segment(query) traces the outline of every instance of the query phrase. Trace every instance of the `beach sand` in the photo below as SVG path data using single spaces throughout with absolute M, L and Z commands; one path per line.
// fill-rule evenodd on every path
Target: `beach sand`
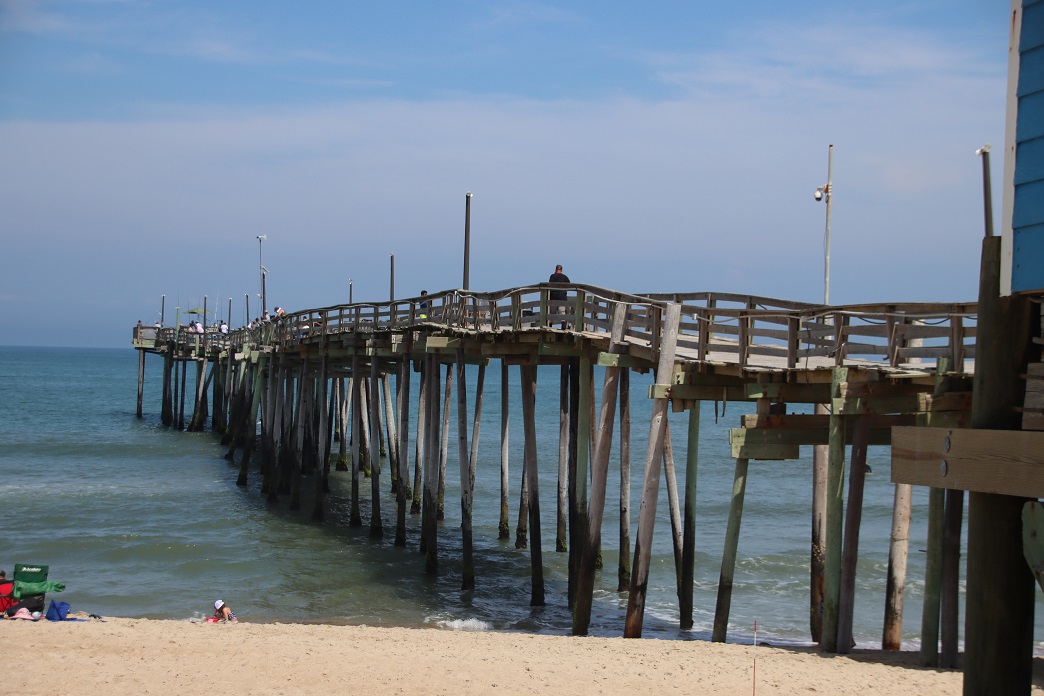
M 507 633 L 299 624 L 204 624 L 185 621 L 108 618 L 103 622 L 2 621 L 0 628 L 5 654 L 4 693 L 24 694 L 174 694 L 195 692 L 229 694 L 359 693 L 368 694 L 546 694 L 569 695 L 653 693 L 660 694 L 846 694 L 883 693 L 954 694 L 962 690 L 961 672 L 917 667 L 919 654 L 858 651 L 849 656 L 824 656 L 812 649 L 738 645 L 695 641 L 547 636 Z M 1033 692 L 1044 692 L 1037 677 Z

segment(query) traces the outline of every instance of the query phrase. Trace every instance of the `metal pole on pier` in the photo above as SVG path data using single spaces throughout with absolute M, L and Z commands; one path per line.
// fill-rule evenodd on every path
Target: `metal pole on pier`
M 470 274 L 470 210 L 471 206 L 472 192 L 468 191 L 466 195 L 465 225 L 464 246 L 463 277 L 462 289 L 469 290 Z
M 161 315 L 160 326 L 163 327 L 165 320 L 165 295 L 161 295 Z
M 815 195 L 816 201 L 825 199 L 826 207 L 825 241 L 824 252 L 824 304 L 829 304 L 830 262 L 831 229 L 832 171 L 833 145 L 830 144 L 828 150 L 828 176 L 826 185 L 817 188 Z
M 395 272 L 394 253 L 390 253 L 390 287 L 389 300 L 394 301 L 395 294 L 394 290 L 395 284 Z
M 353 304 L 353 282 L 351 278 L 349 278 L 349 304 Z
M 263 265 L 262 256 L 262 249 L 263 241 L 267 239 L 267 235 L 258 235 L 257 239 L 259 242 L 259 261 L 260 283 L 262 307 L 262 317 L 267 310 L 265 280 L 266 270 Z

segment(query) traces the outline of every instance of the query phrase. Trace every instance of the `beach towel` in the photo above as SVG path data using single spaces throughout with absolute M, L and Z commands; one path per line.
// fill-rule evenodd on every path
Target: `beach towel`
M 70 607 L 69 603 L 58 601 L 52 599 L 49 607 L 46 613 L 46 618 L 50 621 L 62 621 L 67 620 L 67 617 Z

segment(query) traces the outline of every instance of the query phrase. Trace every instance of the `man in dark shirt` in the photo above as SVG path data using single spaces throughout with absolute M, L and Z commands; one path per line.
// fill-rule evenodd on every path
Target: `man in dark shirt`
M 568 307 L 565 303 L 566 299 L 566 292 L 563 290 L 551 290 L 549 293 L 549 310 L 551 314 L 563 314 L 568 311 Z M 570 279 L 563 272 L 562 264 L 555 267 L 555 271 L 549 278 L 549 283 L 560 283 L 565 284 L 570 283 Z M 562 328 L 565 328 L 566 324 L 563 321 Z

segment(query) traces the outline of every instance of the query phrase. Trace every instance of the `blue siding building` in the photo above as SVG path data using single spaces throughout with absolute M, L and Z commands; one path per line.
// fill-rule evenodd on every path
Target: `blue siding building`
M 1044 293 L 1044 0 L 1014 0 L 1012 8 L 1012 40 L 1009 64 L 1008 114 L 1007 119 L 1003 233 L 1005 237 L 1006 284 L 1011 293 Z

